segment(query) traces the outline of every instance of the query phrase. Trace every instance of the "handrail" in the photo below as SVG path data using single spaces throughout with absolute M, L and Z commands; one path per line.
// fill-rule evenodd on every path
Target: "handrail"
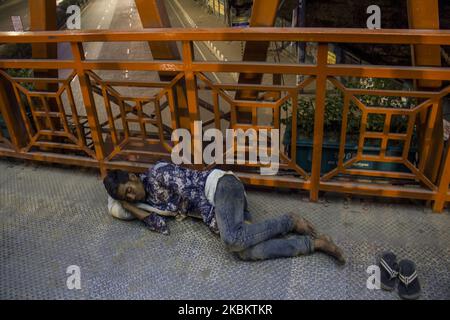
M 373 30 L 358 28 L 267 28 L 245 28 L 241 29 L 213 28 L 206 29 L 202 28 L 160 28 L 136 30 L 96 30 L 74 31 L 49 31 L 27 32 L 0 32 L 0 43 L 75 42 L 91 42 L 114 41 L 120 42 L 129 41 L 202 41 L 206 40 L 215 41 L 288 41 L 342 43 L 402 44 L 450 45 L 450 30 L 388 29 Z

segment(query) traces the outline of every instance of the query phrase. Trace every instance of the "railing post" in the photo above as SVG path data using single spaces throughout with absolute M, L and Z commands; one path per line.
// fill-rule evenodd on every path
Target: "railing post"
M 197 87 L 197 82 L 195 74 L 192 70 L 193 54 L 193 46 L 192 42 L 188 41 L 183 41 L 183 57 L 182 57 L 185 70 L 185 78 L 187 97 L 188 106 L 190 123 L 190 130 L 192 138 L 195 140 L 196 129 L 195 128 L 195 121 L 199 120 L 198 102 Z M 195 143 L 195 141 L 192 141 L 193 148 L 194 162 L 199 162 L 202 158 L 202 151 L 203 153 L 202 143 Z M 202 139 L 199 141 L 202 142 Z
M 99 123 L 96 107 L 90 80 L 83 67 L 83 62 L 85 59 L 85 55 L 82 43 L 78 42 L 71 43 L 72 52 L 75 62 L 81 90 L 90 129 L 97 159 L 99 162 L 102 176 L 106 175 L 106 171 L 103 162 L 105 157 L 104 148 L 104 144 Z
M 185 77 L 188 102 L 189 117 L 191 122 L 191 130 L 193 127 L 193 122 L 199 119 L 198 106 L 197 88 L 196 81 L 196 77 L 192 69 L 193 55 L 193 51 L 192 42 L 188 41 L 183 41 L 183 62 L 185 70 Z
M 328 43 L 319 43 L 318 47 L 317 66 L 316 91 L 316 99 L 314 123 L 313 152 L 311 177 L 310 200 L 318 202 L 321 172 L 322 148 L 324 132 L 324 124 L 325 106 L 327 82 L 327 76 L 326 71 L 328 52 Z
M 439 177 L 439 182 L 436 200 L 433 205 L 433 211 L 440 213 L 443 211 L 445 205 L 450 182 L 450 145 L 446 147 L 445 156 L 442 168 Z

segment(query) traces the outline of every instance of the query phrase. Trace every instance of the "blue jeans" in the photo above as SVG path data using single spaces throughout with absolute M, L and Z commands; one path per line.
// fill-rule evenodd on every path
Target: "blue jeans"
M 243 222 L 249 218 L 249 213 L 246 209 L 246 201 L 244 187 L 242 183 L 235 177 L 231 175 L 226 175 L 219 180 L 215 195 L 215 206 L 216 218 L 221 238 L 226 245 L 229 251 L 234 252 L 243 260 L 262 260 L 278 258 L 291 257 L 308 254 L 314 251 L 313 241 L 309 236 L 295 235 L 294 234 L 287 236 L 287 234 L 293 231 L 293 223 L 292 219 L 289 215 L 285 215 L 258 223 L 250 224 Z

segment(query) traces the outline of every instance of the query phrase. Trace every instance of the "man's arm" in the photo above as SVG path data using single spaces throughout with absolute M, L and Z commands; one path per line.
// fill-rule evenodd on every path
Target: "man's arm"
M 135 217 L 144 223 L 150 230 L 158 232 L 165 235 L 169 235 L 169 230 L 167 226 L 166 222 L 163 217 L 161 217 L 154 213 L 150 213 L 137 207 L 130 203 L 126 202 L 121 202 L 123 208 L 129 212 Z
M 124 209 L 128 211 L 135 217 L 139 220 L 142 221 L 150 215 L 150 213 L 144 210 L 138 208 L 132 204 L 128 202 L 124 201 L 121 201 L 121 204 Z

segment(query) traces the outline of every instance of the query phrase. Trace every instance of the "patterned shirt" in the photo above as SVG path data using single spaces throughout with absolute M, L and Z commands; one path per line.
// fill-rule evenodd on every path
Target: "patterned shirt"
M 186 216 L 190 213 L 198 213 L 202 216 L 203 221 L 214 233 L 218 233 L 217 223 L 216 222 L 214 208 L 208 200 L 205 194 L 205 186 L 207 178 L 211 171 L 200 171 L 188 169 L 168 162 L 160 162 L 139 177 L 144 185 L 146 192 L 146 203 L 153 207 L 170 215 L 178 216 L 176 215 Z

